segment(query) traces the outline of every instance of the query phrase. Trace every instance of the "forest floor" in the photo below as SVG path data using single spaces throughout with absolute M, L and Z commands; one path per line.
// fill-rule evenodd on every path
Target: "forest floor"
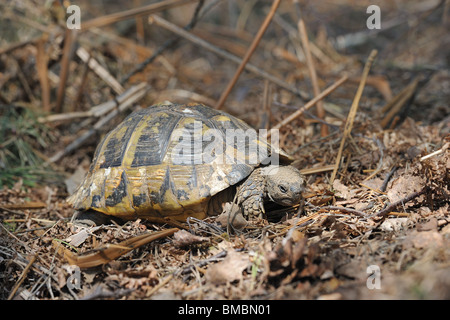
M 123 223 L 81 229 L 70 221 L 75 210 L 65 201 L 86 174 L 98 141 L 130 112 L 166 100 L 179 103 L 198 102 L 215 107 L 239 64 L 201 46 L 198 38 L 239 58 L 245 55 L 270 8 L 271 1 L 207 1 L 198 8 L 196 3 L 117 19 L 112 24 L 104 17 L 116 12 L 126 13 L 132 8 L 78 1 L 82 15 L 82 32 L 74 33 L 64 28 L 65 15 L 57 0 L 42 8 L 30 0 L 17 0 L 0 5 L 8 28 L 0 38 L 0 104 L 1 126 L 0 165 L 2 182 L 0 192 L 0 299 L 163 299 L 167 300 L 238 299 L 450 299 L 450 223 L 449 208 L 450 136 L 449 1 L 380 1 L 382 24 L 379 30 L 366 29 L 368 3 L 341 0 L 330 3 L 300 1 L 299 7 L 308 32 L 311 58 L 305 52 L 295 2 L 283 0 L 249 62 L 256 67 L 240 74 L 222 109 L 257 128 L 273 128 L 280 123 L 280 146 L 296 159 L 293 164 L 308 177 L 303 208 L 287 209 L 273 219 L 253 221 L 238 234 L 231 233 L 214 217 L 182 223 L 158 223 L 140 219 Z M 321 92 L 346 77 L 320 104 L 325 114 L 317 113 L 317 104 L 288 123 L 281 122 L 314 98 L 314 85 Z M 162 19 L 181 27 L 195 20 L 196 24 L 189 32 L 196 39 L 164 29 Z M 374 49 L 378 52 L 366 78 L 363 69 Z M 162 52 L 146 65 L 136 68 L 160 48 Z M 22 152 L 27 144 L 37 159 L 32 163 L 32 154 Z M 147 6 L 151 2 L 140 0 L 132 3 Z M 262 75 L 262 69 L 280 81 Z M 311 72 L 317 73 L 317 82 L 311 81 Z M 178 39 L 165 48 L 166 40 Z M 148 14 L 158 15 L 148 23 Z M 100 104 L 110 102 L 112 109 Z

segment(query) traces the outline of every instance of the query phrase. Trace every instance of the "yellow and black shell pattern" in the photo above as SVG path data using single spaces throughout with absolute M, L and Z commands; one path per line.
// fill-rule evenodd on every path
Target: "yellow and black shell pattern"
M 214 157 L 218 149 L 210 147 L 210 142 L 220 138 L 206 135 L 211 128 L 213 133 L 221 135 L 222 141 L 226 142 L 226 129 L 240 129 L 245 131 L 251 128 L 248 124 L 224 112 L 210 108 L 203 104 L 190 104 L 159 104 L 133 112 L 119 125 L 105 136 L 96 149 L 92 163 L 84 180 L 68 201 L 76 209 L 81 211 L 91 209 L 125 219 L 156 217 L 168 217 L 183 221 L 190 216 L 202 219 L 206 217 L 208 201 L 212 196 L 247 177 L 259 163 L 249 164 L 249 161 L 224 161 L 224 157 Z M 228 150 L 239 153 L 238 143 L 235 139 Z M 202 138 L 209 137 L 201 140 L 200 145 L 193 142 L 201 129 Z M 258 140 L 259 147 L 271 149 L 267 142 Z M 245 154 L 244 158 L 234 157 L 248 160 L 249 154 Z

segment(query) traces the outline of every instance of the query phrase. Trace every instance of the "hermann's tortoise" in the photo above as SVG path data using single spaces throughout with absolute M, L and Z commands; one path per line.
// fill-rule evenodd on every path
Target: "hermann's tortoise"
M 291 159 L 282 151 L 273 147 L 258 135 L 252 135 L 256 131 L 244 122 L 224 112 L 199 104 L 176 105 L 171 103 L 155 105 L 132 113 L 120 124 L 106 135 L 97 147 L 89 172 L 82 183 L 68 201 L 77 210 L 89 215 L 98 212 L 128 220 L 137 218 L 168 217 L 182 221 L 189 217 L 204 218 L 208 216 L 221 213 L 223 203 L 234 199 L 241 209 L 243 215 L 247 220 L 264 215 L 264 202 L 271 201 L 284 206 L 290 206 L 300 203 L 305 185 L 305 180 L 298 170 L 291 166 L 274 166 L 273 161 L 277 157 L 284 163 L 289 163 Z M 268 165 L 269 158 L 272 162 Z

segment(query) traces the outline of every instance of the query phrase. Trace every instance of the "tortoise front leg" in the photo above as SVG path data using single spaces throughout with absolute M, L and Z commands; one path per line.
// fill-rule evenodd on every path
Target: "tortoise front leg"
M 264 206 L 263 201 L 263 197 L 260 195 L 249 196 L 246 200 L 245 199 L 242 203 L 242 207 L 243 215 L 245 219 L 250 220 L 258 218 L 264 218 L 265 214 Z
M 113 222 L 120 224 L 122 224 L 125 222 L 119 218 L 109 215 L 90 209 L 86 211 L 75 211 L 70 221 L 75 225 L 86 227 L 91 227 L 96 226 L 113 224 Z
M 241 206 L 243 215 L 245 219 L 250 220 L 257 218 L 263 218 L 265 215 L 264 205 L 265 191 L 265 177 L 261 173 L 261 169 L 256 169 L 241 185 L 238 190 L 238 204 Z

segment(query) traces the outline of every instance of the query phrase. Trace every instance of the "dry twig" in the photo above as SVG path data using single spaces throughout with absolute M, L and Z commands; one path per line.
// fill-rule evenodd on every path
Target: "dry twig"
M 421 161 L 421 162 L 434 156 L 444 153 L 450 146 L 450 142 L 446 142 L 443 147 L 438 150 L 435 151 L 429 154 L 422 157 L 421 157 L 419 161 Z
M 394 210 L 397 206 L 402 205 L 423 194 L 429 189 L 426 185 L 424 188 L 423 188 L 419 191 L 413 193 L 404 198 L 392 203 L 385 208 L 376 213 L 371 216 L 373 217 L 384 217 Z
M 335 90 L 343 83 L 348 79 L 348 75 L 345 75 L 337 81 L 332 85 L 326 89 L 321 93 L 311 100 L 301 108 L 293 113 L 289 116 L 273 127 L 272 129 L 276 130 L 279 129 L 288 123 L 294 120 L 300 116 L 300 115 L 313 106 L 319 101 L 321 100 L 330 94 Z M 269 138 L 271 135 L 271 131 L 269 131 L 267 135 Z
M 372 50 L 371 54 L 370 54 L 363 71 L 363 73 L 361 81 L 354 99 L 345 125 L 343 136 L 338 153 L 336 160 L 335 167 L 332 173 L 330 180 L 330 184 L 332 185 L 337 173 L 341 159 L 342 154 L 343 150 L 346 140 L 349 136 L 353 126 L 353 122 L 355 118 L 357 110 L 359 105 L 359 101 L 362 95 L 363 90 L 365 86 L 365 82 L 369 72 L 372 63 L 376 56 L 377 52 L 376 50 Z
M 114 91 L 117 94 L 122 94 L 125 90 L 119 82 L 103 67 L 91 56 L 87 50 L 82 47 L 79 47 L 76 52 L 77 56 L 85 63 L 89 66 L 90 69 L 94 71 L 94 73 L 107 83 Z
M 314 95 L 316 96 L 320 94 L 320 90 L 318 84 L 317 75 L 313 58 L 311 52 L 307 33 L 305 24 L 301 16 L 298 23 L 298 29 L 300 37 L 302 44 L 303 50 L 305 54 L 307 64 L 311 82 L 313 89 Z M 318 101 L 316 105 L 317 107 L 317 114 L 320 119 L 324 120 L 325 116 L 325 112 L 322 101 Z M 322 124 L 321 129 L 321 136 L 328 136 L 328 127 L 324 124 Z
M 381 113 L 388 112 L 381 122 L 381 126 L 386 129 L 393 120 L 395 115 L 398 114 L 401 109 L 413 95 L 418 85 L 419 81 L 415 79 L 390 101 L 382 108 Z
M 121 83 L 123 84 L 127 82 L 132 76 L 139 72 L 142 72 L 148 64 L 152 63 L 164 50 L 171 47 L 177 43 L 179 39 L 178 37 L 168 40 L 155 51 L 151 56 L 141 63 L 132 71 L 122 78 Z M 190 22 L 182 29 L 187 30 L 191 30 L 196 25 L 199 18 L 200 11 L 204 3 L 204 0 L 199 0 L 199 2 L 192 17 Z M 218 0 L 211 3 L 205 11 L 214 6 Z
M 37 72 L 39 79 L 41 87 L 42 95 L 42 100 L 43 110 L 46 112 L 50 112 L 51 109 L 50 104 L 50 85 L 48 77 L 48 63 L 49 57 L 45 51 L 45 44 L 49 36 L 45 35 L 39 39 L 36 43 L 37 54 L 36 55 L 36 62 Z
M 35 261 L 37 257 L 37 254 L 34 254 L 31 259 L 23 271 L 19 278 L 14 287 L 11 291 L 9 297 L 8 295 L 8 300 L 11 300 L 15 295 L 20 286 L 26 277 L 31 267 Z
M 63 56 L 61 62 L 61 69 L 59 79 L 59 86 L 57 92 L 57 97 L 55 111 L 59 114 L 62 110 L 62 106 L 64 102 L 66 83 L 68 78 L 69 70 L 69 65 L 73 55 L 73 49 L 76 43 L 77 33 L 75 29 L 73 30 L 67 29 L 65 35 L 64 45 L 63 52 Z
M 257 33 L 252 43 L 246 53 L 240 64 L 233 77 L 219 99 L 216 105 L 216 109 L 221 109 L 223 106 L 226 99 L 237 81 L 239 77 L 256 48 L 270 23 L 281 1 L 282 0 L 275 0 L 272 5 L 272 6 L 263 23 Z
M 82 31 L 88 30 L 92 28 L 105 26 L 119 21 L 130 19 L 152 14 L 161 11 L 187 4 L 198 1 L 199 0 L 166 0 L 151 4 L 141 7 L 135 8 L 128 10 L 100 17 L 87 21 L 82 24 Z
M 166 277 L 159 283 L 145 294 L 147 298 L 151 296 L 161 288 L 163 287 L 173 279 L 173 274 L 171 274 Z
M 127 109 L 134 103 L 143 97 L 150 88 L 147 84 L 143 83 L 132 87 L 116 99 L 109 103 L 110 108 L 114 108 L 108 115 L 104 117 L 97 121 L 91 129 L 84 133 L 67 146 L 64 150 L 57 152 L 56 154 L 49 158 L 48 162 L 53 163 L 57 161 L 67 154 L 73 151 L 91 136 L 117 116 L 121 112 Z M 128 99 L 124 100 L 125 95 Z

